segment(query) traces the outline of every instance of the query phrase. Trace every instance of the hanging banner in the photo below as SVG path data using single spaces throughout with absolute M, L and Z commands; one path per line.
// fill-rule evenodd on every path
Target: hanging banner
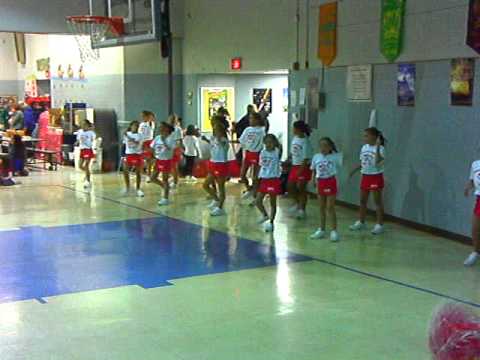
M 349 66 L 347 69 L 347 95 L 348 101 L 355 102 L 372 101 L 372 65 L 361 65 L 359 66 Z
M 403 28 L 405 8 L 406 0 L 382 0 L 382 9 L 381 32 L 381 52 L 388 61 L 392 62 L 396 60 L 402 51 L 403 39 Z
M 320 6 L 319 25 L 318 52 L 318 56 L 324 66 L 330 66 L 336 58 L 337 52 L 337 3 L 333 2 Z
M 397 87 L 397 102 L 398 106 L 415 106 L 415 88 L 416 68 L 415 64 L 398 64 Z
M 466 44 L 469 46 L 478 53 L 480 53 L 480 0 L 470 0 L 469 5 L 468 19 L 467 34 Z
M 463 59 L 454 59 L 451 63 L 451 105 L 456 106 L 472 106 L 473 102 L 474 74 L 475 59 L 461 58 Z

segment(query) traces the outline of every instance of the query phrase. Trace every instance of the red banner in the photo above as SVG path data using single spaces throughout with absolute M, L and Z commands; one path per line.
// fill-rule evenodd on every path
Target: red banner
M 480 0 L 470 0 L 469 9 L 467 35 L 466 44 L 478 53 L 480 53 Z

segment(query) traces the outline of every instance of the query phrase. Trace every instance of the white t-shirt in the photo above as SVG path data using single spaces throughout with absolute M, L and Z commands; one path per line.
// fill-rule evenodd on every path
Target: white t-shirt
M 260 163 L 259 161 L 260 167 L 259 178 L 264 179 L 270 179 L 279 178 L 281 175 L 281 169 L 280 150 L 276 148 L 272 152 L 265 149 L 261 151 L 260 156 Z
M 292 141 L 291 147 L 292 161 L 292 165 L 296 166 L 303 165 L 305 160 L 311 159 L 312 155 L 312 148 L 308 137 L 302 138 L 295 136 Z
M 373 145 L 365 144 L 362 148 L 360 153 L 361 169 L 361 173 L 365 175 L 376 175 L 384 173 L 384 167 L 382 163 L 380 166 L 376 166 L 376 161 L 377 145 Z M 380 146 L 380 155 L 385 159 L 385 148 L 382 146 Z
M 142 136 L 145 142 L 146 141 L 153 140 L 154 136 L 155 123 L 150 124 L 149 122 L 141 122 L 139 126 L 139 132 Z
M 190 135 L 186 135 L 183 139 L 183 144 L 185 148 L 184 156 L 189 156 L 196 156 L 194 157 L 200 156 L 199 143 L 198 137 Z
M 124 137 L 124 143 L 126 146 L 125 154 L 129 155 L 138 154 L 142 154 L 143 150 L 142 148 L 143 146 L 143 138 L 141 134 L 137 133 L 127 132 Z
M 311 164 L 311 169 L 315 171 L 317 179 L 326 179 L 337 176 L 338 167 L 342 165 L 341 164 L 342 155 L 339 153 L 334 153 L 325 155 L 321 153 L 317 153 L 313 158 Z
M 213 162 L 223 163 L 228 161 L 228 152 L 230 145 L 227 138 L 218 139 L 215 137 L 210 138 L 211 144 L 211 149 L 210 147 L 211 159 L 209 159 Z
M 263 148 L 263 140 L 265 136 L 265 127 L 247 127 L 242 134 L 239 141 L 242 146 L 244 150 L 251 152 L 260 152 Z
M 476 196 L 480 196 L 480 160 L 477 160 L 472 163 L 470 174 L 470 180 L 472 180 L 474 184 L 475 188 L 475 194 Z
M 171 135 L 164 139 L 158 134 L 153 141 L 150 146 L 154 150 L 155 158 L 158 160 L 171 160 L 173 157 L 176 141 Z
M 86 149 L 91 149 L 93 148 L 93 144 L 96 138 L 96 135 L 94 131 L 90 130 L 84 131 L 86 130 L 80 129 L 77 133 L 77 140 L 79 144 L 79 146 L 81 150 Z

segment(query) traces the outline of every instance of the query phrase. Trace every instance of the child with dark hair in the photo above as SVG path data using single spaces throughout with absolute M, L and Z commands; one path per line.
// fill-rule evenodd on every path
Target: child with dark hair
M 260 211 L 262 215 L 260 222 L 263 226 L 265 232 L 272 232 L 274 229 L 274 223 L 277 211 L 277 196 L 282 193 L 281 174 L 281 159 L 282 153 L 280 143 L 276 136 L 272 134 L 267 134 L 263 141 L 265 148 L 260 152 L 259 163 L 260 168 L 258 176 L 260 180 L 256 202 L 257 207 Z M 270 199 L 270 216 L 267 212 L 263 203 L 267 194 Z
M 326 223 L 327 211 L 330 217 L 332 229 L 330 235 L 330 240 L 334 242 L 339 241 L 339 236 L 337 230 L 337 219 L 335 207 L 337 192 L 338 194 L 336 176 L 338 167 L 341 165 L 341 158 L 338 153 L 335 143 L 329 137 L 320 138 L 320 152 L 313 157 L 311 167 L 316 176 L 317 183 L 318 197 L 320 205 L 320 226 L 316 232 L 309 237 L 313 239 L 320 239 L 325 237 L 326 233 Z
M 196 129 L 194 125 L 188 125 L 185 136 L 183 139 L 184 155 L 186 164 L 185 173 L 187 180 L 193 181 L 197 180 L 193 177 L 193 173 L 194 165 L 196 160 L 200 155 L 200 149 L 199 140 L 196 134 L 197 133 Z
M 312 148 L 309 139 L 311 132 L 310 127 L 303 121 L 296 121 L 293 125 L 294 136 L 291 145 L 292 168 L 291 168 L 288 180 L 288 191 L 294 200 L 294 205 L 290 209 L 290 213 L 298 219 L 302 219 L 306 217 L 307 193 L 306 187 L 312 176 L 312 172 L 310 168 L 310 161 L 312 157 Z
M 126 156 L 124 166 L 124 178 L 126 187 L 122 194 L 128 195 L 130 190 L 130 177 L 129 172 L 130 168 L 135 168 L 136 178 L 136 193 L 137 197 L 144 197 L 144 193 L 141 189 L 141 179 L 144 162 L 143 155 L 143 138 L 139 131 L 139 122 L 135 120 L 131 122 L 127 130 L 124 135 L 125 151 Z
M 360 170 L 362 175 L 361 184 L 361 191 L 359 220 L 349 228 L 353 231 L 364 230 L 365 224 L 368 201 L 370 193 L 373 193 L 376 206 L 376 218 L 377 222 L 371 232 L 374 236 L 384 232 L 384 211 L 383 198 L 384 180 L 385 146 L 385 139 L 381 131 L 374 127 L 371 127 L 364 130 L 364 139 L 365 145 L 361 148 L 360 158 L 361 164 L 355 167 L 352 171 L 350 177 Z
M 164 191 L 163 198 L 158 203 L 159 206 L 164 206 L 169 205 L 169 190 L 170 192 L 169 176 L 173 169 L 173 160 L 176 143 L 176 139 L 170 135 L 174 132 L 174 127 L 166 122 L 162 122 L 160 126 L 160 133 L 153 141 L 150 146 L 153 149 L 156 160 L 156 165 L 152 175 L 151 181 L 161 186 Z M 162 174 L 162 179 L 158 181 L 158 175 Z
M 82 127 L 77 133 L 77 141 L 80 148 L 80 169 L 85 172 L 85 176 L 84 189 L 89 189 L 91 186 L 91 177 L 90 166 L 91 160 L 95 158 L 95 155 L 93 150 L 94 142 L 96 138 L 96 134 L 92 129 L 92 123 L 88 120 L 84 120 Z

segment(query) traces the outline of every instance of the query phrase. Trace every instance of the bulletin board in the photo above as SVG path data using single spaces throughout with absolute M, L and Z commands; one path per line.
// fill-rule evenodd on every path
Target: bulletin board
M 211 119 L 216 112 L 220 107 L 225 107 L 232 116 L 235 114 L 234 93 L 234 88 L 230 87 L 223 88 L 211 87 L 203 87 L 200 89 L 201 93 L 201 132 L 212 132 Z

